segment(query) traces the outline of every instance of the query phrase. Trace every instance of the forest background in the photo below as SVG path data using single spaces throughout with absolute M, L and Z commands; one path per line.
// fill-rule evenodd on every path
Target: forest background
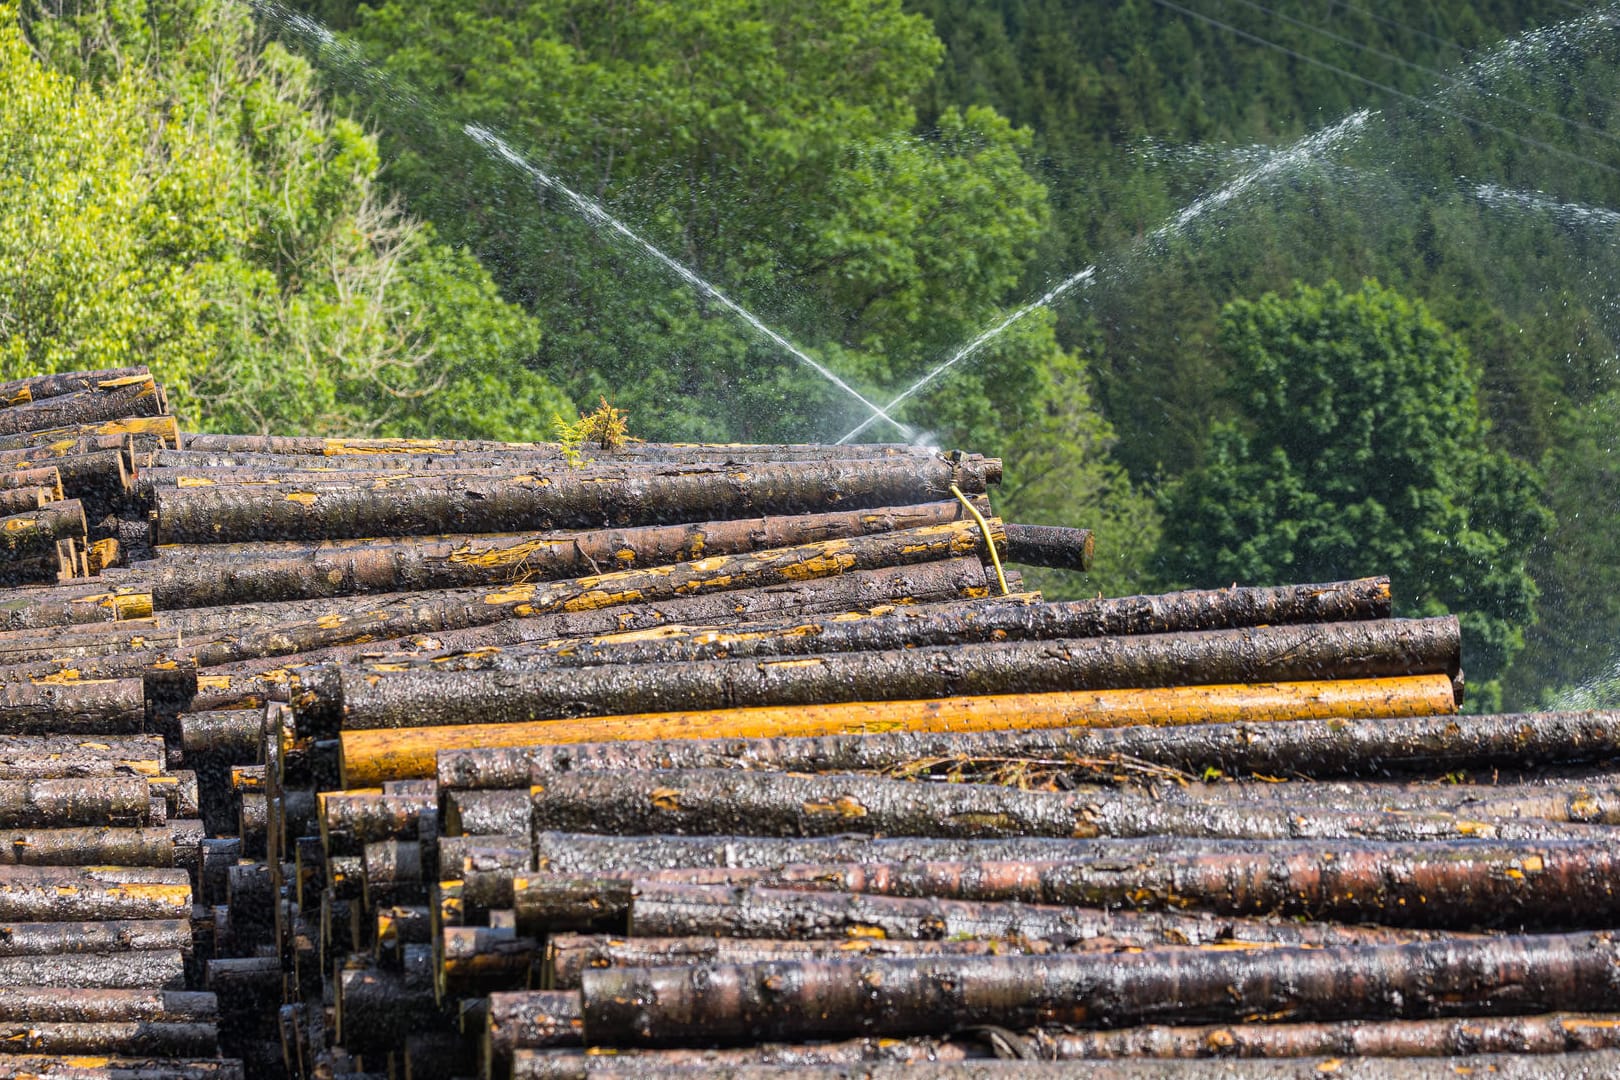
M 1032 298 L 1091 265 L 1096 271 L 1057 304 L 1030 314 L 907 402 L 899 414 L 938 441 L 1006 458 L 1001 507 L 1017 520 L 1093 526 L 1099 543 L 1094 574 L 1041 579 L 1052 596 L 1392 573 L 1402 613 L 1459 613 L 1473 707 L 1613 702 L 1620 627 L 1620 379 L 1613 284 L 1620 201 L 1617 40 L 1611 9 L 1559 2 L 1150 0 L 302 0 L 288 9 L 220 0 L 13 0 L 0 11 L 0 376 L 145 361 L 168 383 L 184 416 L 199 429 L 545 439 L 557 417 L 608 396 L 648 439 L 832 440 L 867 417 L 864 409 L 463 132 L 480 124 L 719 286 L 874 399 L 885 401 Z

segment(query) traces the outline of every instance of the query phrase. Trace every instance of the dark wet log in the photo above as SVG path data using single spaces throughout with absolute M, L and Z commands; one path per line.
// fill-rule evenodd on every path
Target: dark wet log
M 1597 1051 L 1553 1057 L 1530 1055 L 1469 1055 L 1442 1062 L 1381 1058 L 1354 1059 L 1320 1058 L 1245 1061 L 1241 1067 L 1225 1061 L 1165 1062 L 1161 1061 L 1049 1062 L 1017 1060 L 919 1061 L 791 1066 L 719 1063 L 696 1070 L 685 1065 L 670 1067 L 622 1059 L 617 1055 L 577 1055 L 591 1063 L 587 1075 L 600 1080 L 682 1080 L 700 1074 L 713 1080 L 776 1080 L 787 1075 L 797 1080 L 1009 1080 L 1207 1080 L 1239 1076 L 1261 1080 L 1315 1080 L 1328 1075 L 1340 1080 L 1433 1080 L 1437 1077 L 1489 1076 L 1498 1080 L 1602 1080 L 1620 1071 L 1620 1053 Z M 555 1072 L 551 1058 L 567 1051 L 521 1050 L 514 1055 L 514 1080 L 557 1080 L 581 1075 L 572 1070 L 573 1055 Z
M 975 861 L 791 865 L 751 869 L 665 869 L 636 874 L 636 880 L 695 884 L 750 881 L 771 887 L 984 901 L 1144 909 L 1197 909 L 1242 916 L 1274 915 L 1409 927 L 1568 930 L 1605 928 L 1620 920 L 1620 904 L 1610 884 L 1620 873 L 1620 855 L 1604 840 L 1594 844 L 1492 844 L 1473 842 L 1403 845 L 1322 843 L 1317 850 L 1145 852 L 1132 859 L 1122 844 L 1113 855 L 1066 861 Z M 528 894 L 557 894 L 550 884 L 545 889 L 519 890 L 515 902 L 522 917 Z
M 162 737 L 157 735 L 136 735 L 81 737 L 44 735 L 40 736 L 0 736 L 0 779 L 8 780 L 95 777 L 131 774 L 155 778 L 166 766 L 167 755 Z
M 83 502 L 88 519 L 97 521 L 120 508 L 129 492 L 131 484 L 125 453 L 122 449 L 109 449 L 49 458 L 49 463 L 57 469 L 65 497 Z M 32 470 L 38 466 L 38 459 L 18 461 L 10 467 L 0 466 L 7 471 Z
M 210 1056 L 218 1053 L 218 1028 L 212 1023 L 173 1024 L 142 1022 L 68 1023 L 36 1022 L 7 1024 L 0 1021 L 0 1044 L 7 1054 L 18 1053 L 101 1055 Z
M 362 858 L 362 870 L 364 877 L 362 897 L 364 907 L 369 910 L 387 906 L 421 904 L 426 901 L 426 876 L 423 872 L 420 843 L 395 840 L 387 840 L 366 844 Z
M 188 952 L 192 947 L 192 931 L 189 921 L 183 919 L 85 922 L 10 923 L 0 928 L 0 956 L 38 955 L 66 953 L 110 953 L 130 951 L 143 952 L 170 950 Z
M 1174 912 L 1117 912 L 1097 908 L 828 893 L 746 886 L 681 885 L 639 881 L 634 884 L 627 913 L 628 931 L 636 936 L 663 937 L 714 936 L 777 939 L 830 939 L 860 937 L 924 940 L 1039 940 L 1076 948 L 1096 939 L 1102 948 L 1143 947 L 1153 945 L 1290 944 L 1314 946 L 1383 943 L 1425 939 L 1436 935 L 1429 931 L 1303 923 L 1282 919 L 1250 918 Z M 527 894 L 532 890 L 543 891 L 543 878 L 516 881 L 516 910 L 528 911 Z M 537 933 L 546 929 L 539 921 L 523 923 L 519 928 Z
M 344 783 L 350 786 L 397 778 L 433 776 L 440 751 L 479 746 L 520 746 L 630 740 L 781 738 L 906 730 L 945 731 L 1001 731 L 1045 727 L 1207 724 L 1238 719 L 1274 722 L 1338 716 L 1409 716 L 1431 714 L 1455 707 L 1452 679 L 1444 674 L 1387 678 L 998 695 L 895 701 L 722 709 L 527 722 L 345 731 L 340 736 Z
M 139 825 L 146 822 L 150 795 L 148 779 L 140 776 L 108 777 L 89 779 L 28 779 L 0 780 L 0 828 L 82 825 L 86 824 Z
M 679 597 L 662 603 L 644 603 L 507 620 L 466 629 L 413 635 L 395 643 L 396 648 L 410 647 L 426 653 L 502 646 L 565 635 L 652 628 L 675 622 L 713 621 L 766 615 L 782 611 L 809 612 L 844 611 L 880 605 L 944 599 L 953 596 L 985 595 L 985 570 L 977 558 L 963 557 L 907 566 L 888 567 L 768 587 Z M 257 706 L 279 695 L 285 699 L 293 669 L 308 664 L 376 658 L 379 645 L 370 641 L 301 654 L 294 665 L 280 656 L 211 668 L 201 676 L 193 709 Z
M 0 830 L 0 865 L 36 866 L 41 867 L 91 865 L 146 867 L 192 867 L 199 858 L 198 844 L 203 834 L 201 823 L 193 820 L 179 820 L 161 826 L 131 827 L 96 826 Z
M 454 836 L 450 835 L 439 837 L 437 841 L 437 877 L 442 878 L 455 878 L 476 867 L 478 859 L 492 858 L 489 868 L 509 863 L 516 859 L 520 864 L 524 858 L 533 861 L 532 837 L 525 833 L 519 834 Z
M 158 560 L 133 570 L 150 583 L 160 608 L 195 607 L 397 591 L 466 587 L 512 581 L 563 578 L 667 564 L 719 554 L 732 554 L 945 523 L 961 516 L 960 505 L 951 502 L 790 517 L 772 517 L 631 529 L 533 535 L 517 534 L 425 537 L 407 540 L 372 539 L 311 544 L 283 543 L 172 545 L 157 549 Z
M 0 407 L 8 407 L 82 391 L 111 391 L 133 383 L 142 384 L 152 377 L 146 366 L 134 366 L 82 372 L 53 373 L 0 382 Z
M 260 750 L 259 742 L 262 732 L 262 719 L 258 710 L 239 709 L 183 713 L 179 719 L 183 748 L 187 755 L 200 754 L 216 755 L 232 764 L 256 760 Z
M 25 984 L 8 986 L 0 999 L 0 1022 L 34 1021 L 48 1023 L 210 1023 L 218 1018 L 217 998 L 214 993 L 143 989 L 51 987 Z
M 965 957 L 703 967 L 690 969 L 605 969 L 586 972 L 581 983 L 586 1040 L 595 1045 L 724 1044 L 765 1040 L 923 1034 L 980 1023 L 1015 1028 L 1056 1023 L 1099 1028 L 1158 1022 L 1219 1023 L 1259 1015 L 1315 1020 L 1508 1015 L 1572 1009 L 1613 1010 L 1620 1002 L 1620 987 L 1612 978 L 1617 946 L 1604 935 L 1455 940 L 1376 947 L 1205 952 L 1167 949 L 1120 955 L 1068 954 L 1040 957 Z
M 68 953 L 0 956 L 0 984 L 8 988 L 28 986 L 132 989 L 136 988 L 181 989 L 185 986 L 184 955 L 175 949 L 106 953 Z
M 632 881 L 628 878 L 564 877 L 553 874 L 537 875 L 520 874 L 514 877 L 512 906 L 518 925 L 538 933 L 585 932 L 623 930 L 628 926 L 635 901 Z
M 1477 819 L 1463 813 L 1352 811 L 1303 805 L 1176 804 L 1120 793 L 1024 791 L 994 784 L 929 784 L 859 776 L 812 776 L 705 770 L 668 770 L 625 774 L 579 773 L 554 775 L 532 789 L 534 828 L 544 830 L 615 833 L 623 835 L 668 833 L 812 836 L 856 832 L 925 837 L 1142 837 L 1171 836 L 1262 840 L 1298 838 L 1402 840 L 1584 838 L 1584 827 L 1535 820 Z
M 162 488 L 153 493 L 158 543 L 426 535 L 441 533 L 443 522 L 456 521 L 463 532 L 489 532 L 644 525 L 670 520 L 710 519 L 900 505 L 940 500 L 953 484 L 970 494 L 982 494 L 1000 466 L 977 457 L 954 463 L 939 460 L 853 460 L 731 466 L 676 465 L 577 470 L 565 466 L 502 478 L 412 477 L 359 488 L 327 484 L 300 491 L 244 486 Z
M 106 583 L 97 581 L 80 584 L 13 590 L 0 599 L 0 628 L 11 630 L 105 622 L 126 618 L 150 618 L 153 613 L 151 594 L 134 587 L 108 587 Z
M 1062 1060 L 1133 1058 L 1187 1059 L 1209 1057 L 1231 1058 L 1360 1057 L 1427 1058 L 1477 1054 L 1563 1054 L 1620 1048 L 1620 1016 L 1613 1014 L 1559 1013 L 1539 1016 L 1472 1016 L 1461 1019 L 1349 1021 L 1306 1023 L 1242 1023 L 1216 1026 L 1186 1027 L 1150 1025 L 1114 1031 L 1050 1031 L 1037 1028 L 1028 1038 L 1042 1058 Z
M 1613 773 L 1585 777 L 1540 779 L 1525 783 L 1396 783 L 1369 781 L 1313 781 L 1303 782 L 1231 781 L 1212 783 L 1191 782 L 1155 785 L 1153 793 L 1166 800 L 1264 806 L 1303 800 L 1317 806 L 1404 811 L 1444 811 L 1482 818 L 1525 818 L 1587 824 L 1620 825 L 1620 788 Z
M 921 1038 L 907 1039 L 861 1039 L 830 1043 L 696 1049 L 615 1049 L 610 1055 L 563 1049 L 518 1049 L 512 1055 L 512 1080 L 581 1080 L 600 1075 L 604 1069 L 616 1076 L 674 1075 L 677 1071 L 706 1076 L 726 1076 L 736 1068 L 777 1069 L 785 1076 L 796 1076 L 798 1070 L 822 1065 L 844 1067 L 878 1064 L 929 1067 L 988 1058 L 988 1046 L 965 1035 L 954 1040 Z M 845 1076 L 868 1075 L 845 1072 Z
M 380 791 L 322 792 L 318 797 L 323 848 L 330 855 L 362 855 L 367 844 L 385 840 L 416 838 L 420 816 L 436 808 L 436 798 L 432 795 L 386 794 Z
M 180 636 L 177 630 L 158 627 L 156 620 L 150 618 L 107 624 L 90 624 L 62 627 L 0 631 L 0 665 L 14 665 L 45 659 L 107 657 L 134 651 L 159 651 L 173 654 L 179 645 Z
M 453 835 L 527 835 L 531 830 L 530 801 L 526 790 L 480 790 L 449 793 L 444 800 L 446 830 Z
M 544 974 L 548 988 L 577 991 L 583 971 L 607 967 L 651 967 L 757 963 L 777 960 L 858 959 L 867 957 L 960 956 L 1044 954 L 1055 949 L 1049 943 L 1026 940 L 898 940 L 854 937 L 829 940 L 784 940 L 720 937 L 623 937 L 565 933 L 550 935 L 545 948 Z
M 145 696 L 142 679 L 127 678 L 53 684 L 27 684 L 7 683 L 0 687 L 0 732 L 7 734 L 125 734 L 140 733 L 145 717 Z
M 93 424 L 133 417 L 151 417 L 160 415 L 161 409 L 156 385 L 149 376 L 137 376 L 116 380 L 116 385 L 66 392 L 0 409 L 0 436 L 71 426 Z
M 513 927 L 479 926 L 446 926 L 440 928 L 437 943 L 439 956 L 438 991 L 442 999 L 525 985 L 539 949 L 535 938 L 520 935 Z
M 431 944 L 433 935 L 429 909 L 426 905 L 394 905 L 377 909 L 374 942 L 374 952 L 380 966 L 397 970 L 403 960 L 403 948 L 408 945 Z
M 0 490 L 0 513 L 7 515 L 29 514 L 42 508 L 55 499 L 58 495 L 45 487 L 13 487 Z
M 493 909 L 511 909 L 514 902 L 513 879 L 534 869 L 532 845 L 527 835 L 520 837 L 492 836 L 462 838 L 476 843 L 463 843 L 454 848 L 454 860 L 447 860 L 443 850 L 448 840 L 440 840 L 440 879 L 459 879 L 462 883 L 462 903 L 465 916 L 476 922 Z
M 191 911 L 190 877 L 184 869 L 122 868 L 111 866 L 42 867 L 30 866 L 0 866 L 0 920 L 24 922 L 82 921 L 185 918 Z
M 57 542 L 64 539 L 85 537 L 87 530 L 83 506 L 76 500 L 65 500 L 49 504 L 33 512 L 0 518 L 0 556 L 7 560 L 20 561 L 43 558 L 55 549 Z
M 337 1037 L 339 1042 L 352 1052 L 367 1053 L 387 1050 L 401 1044 L 407 1034 L 444 1027 L 444 1019 L 435 1002 L 430 946 L 412 945 L 405 948 L 405 963 L 401 972 L 371 968 L 347 968 L 337 975 Z
M 980 544 L 977 527 L 953 523 L 733 556 L 716 556 L 688 563 L 550 582 L 523 582 L 490 589 L 466 589 L 315 601 L 293 601 L 225 609 L 194 609 L 167 614 L 164 624 L 180 629 L 202 666 L 478 625 L 509 619 L 666 600 L 696 592 L 771 586 L 864 569 L 966 556 Z
M 171 415 L 133 416 L 99 422 L 40 429 L 8 434 L 0 434 L 0 452 L 56 443 L 71 442 L 109 436 L 129 436 L 137 439 L 155 438 L 167 445 L 172 445 L 178 436 L 177 422 Z
M 575 992 L 529 991 L 490 994 L 488 1018 L 484 1035 L 484 1056 L 495 1064 L 495 1072 L 510 1061 L 513 1051 L 526 1048 L 576 1047 L 584 1044 L 580 994 Z
M 495 651 L 486 649 L 432 661 L 438 669 L 519 668 L 531 664 L 578 666 L 609 663 L 654 663 L 727 658 L 886 650 L 915 647 L 1221 629 L 1220 620 L 1255 619 L 1255 625 L 1284 625 L 1292 614 L 1323 614 L 1330 598 L 1344 601 L 1328 614 L 1344 617 L 1338 620 L 1313 617 L 1311 623 L 1364 619 L 1388 604 L 1387 578 L 1325 586 L 1171 594 L 1185 602 L 1163 605 L 1152 620 L 1141 619 L 1141 601 L 1155 598 L 1040 603 L 1028 595 L 938 606 L 914 605 L 855 618 L 728 623 L 723 628 L 670 626 L 654 638 L 634 632 L 588 639 L 568 638 Z
M 1094 552 L 1094 539 L 1090 529 L 1033 525 L 1009 524 L 1007 531 L 1007 546 L 1003 556 L 1005 561 L 1027 565 L 1079 571 L 1090 570 Z
M 339 668 L 334 692 L 341 696 L 345 730 L 461 723 L 513 723 L 584 716 L 975 696 L 1207 684 L 1299 681 L 1331 677 L 1344 679 L 1445 673 L 1454 676 L 1460 668 L 1460 633 L 1455 617 L 1256 628 L 1154 635 L 1031 641 L 991 641 L 968 645 L 817 654 L 790 660 L 752 658 L 557 669 L 548 664 L 491 670 L 443 670 L 433 666 L 395 672 L 388 663 Z

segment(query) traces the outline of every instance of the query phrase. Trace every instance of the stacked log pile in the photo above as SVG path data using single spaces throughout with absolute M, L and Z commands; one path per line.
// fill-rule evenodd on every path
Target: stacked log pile
M 12 460 L 29 513 L 78 499 L 84 581 L 17 577 L 0 606 L 0 826 L 14 830 L 0 866 L 0 972 L 19 964 L 0 1011 L 33 1034 L 0 1041 L 0 1076 L 518 1077 L 756 1075 L 1221 1075 L 1239 1057 L 1244 1075 L 1432 1076 L 1435 1066 L 1510 1076 L 1614 1075 L 1620 1065 L 1615 826 L 1620 817 L 1620 714 L 1460 715 L 1463 645 L 1455 618 L 1396 619 L 1387 578 L 1051 603 L 1025 590 L 1013 564 L 1085 568 L 1089 533 L 1002 522 L 990 508 L 998 461 L 903 447 L 621 445 L 574 464 L 555 445 L 181 435 L 145 371 L 43 377 L 0 387 L 0 465 Z

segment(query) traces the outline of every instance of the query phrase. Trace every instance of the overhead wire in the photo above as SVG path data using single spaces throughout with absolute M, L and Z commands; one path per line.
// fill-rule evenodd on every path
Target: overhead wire
M 1203 13 L 1188 8 L 1171 0 L 1151 0 L 1155 4 L 1226 31 L 1240 38 L 1282 53 L 1302 62 L 1334 73 L 1418 106 L 1465 122 L 1483 130 L 1487 130 L 1559 157 L 1593 167 L 1611 174 L 1620 175 L 1620 168 L 1572 152 L 1459 111 L 1444 108 L 1430 101 L 1280 44 Z
M 1444 81 L 1482 96 L 1503 102 L 1531 114 L 1548 118 L 1613 142 L 1620 143 L 1620 137 L 1574 119 L 1468 83 L 1464 80 L 1438 69 L 1414 62 L 1322 27 L 1286 14 L 1252 0 L 1230 0 L 1236 3 L 1360 51 L 1365 52 L 1400 66 Z
M 1344 9 L 1364 16 L 1383 25 L 1422 37 L 1435 43 L 1462 52 L 1468 51 L 1463 45 L 1452 40 L 1438 36 L 1406 23 L 1380 15 L 1368 9 L 1349 3 L 1345 0 L 1329 0 L 1329 6 Z

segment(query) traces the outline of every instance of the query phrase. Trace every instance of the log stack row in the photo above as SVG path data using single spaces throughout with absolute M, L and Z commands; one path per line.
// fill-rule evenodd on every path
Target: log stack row
M 16 874 L 83 876 L 25 886 L 63 897 L 169 895 L 184 913 L 130 930 L 10 931 L 12 943 L 70 939 L 108 971 L 123 952 L 175 953 L 143 986 L 166 995 L 141 1031 L 35 1049 L 116 1054 L 100 1063 L 0 1055 L 2 1075 L 396 1077 L 1023 1075 L 1224 1075 L 1238 1057 L 1245 1076 L 1612 1075 L 1620 1048 L 1613 827 L 1620 814 L 1620 717 L 1606 713 L 1462 717 L 1462 641 L 1454 618 L 1395 619 L 1387 579 L 1052 603 L 1024 590 L 1014 564 L 1085 568 L 1090 534 L 1001 522 L 988 502 L 998 461 L 903 447 L 622 445 L 571 463 L 552 445 L 180 435 L 142 370 L 35 379 L 1 388 L 0 441 L 58 448 L 59 493 L 84 505 L 92 578 L 12 588 L 0 605 L 0 734 L 16 743 L 0 782 L 0 823 L 20 829 L 13 862 L 56 844 L 54 865 Z M 121 479 L 97 485 L 74 459 L 100 454 Z M 24 993 L 15 1009 L 37 1027 L 56 1015 Z M 70 793 L 37 788 L 60 779 L 95 781 Z M 92 985 L 57 967 L 57 989 Z M 84 412 L 112 398 L 148 404 Z

